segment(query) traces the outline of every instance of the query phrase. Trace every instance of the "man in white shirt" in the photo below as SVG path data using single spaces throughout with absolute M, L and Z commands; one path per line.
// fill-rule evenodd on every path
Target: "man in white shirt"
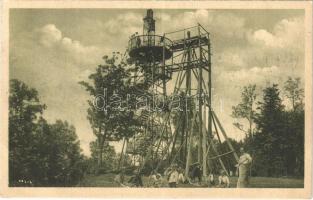
M 238 170 L 239 175 L 237 183 L 237 188 L 243 188 L 248 187 L 248 183 L 249 173 L 250 166 L 252 162 L 252 160 L 251 156 L 247 153 L 245 152 L 243 148 L 240 148 L 240 151 L 241 155 L 239 159 L 238 163 L 236 166 Z
M 179 167 L 178 172 L 179 173 L 178 182 L 182 183 L 186 183 L 186 179 L 183 172 L 182 168 Z
M 168 177 L 168 179 L 169 187 L 174 188 L 176 188 L 178 182 L 179 174 L 177 170 L 177 165 L 174 164 L 169 171 L 167 175 Z
M 214 187 L 215 185 L 214 174 L 212 172 L 208 175 L 207 180 L 207 182 L 209 187 Z

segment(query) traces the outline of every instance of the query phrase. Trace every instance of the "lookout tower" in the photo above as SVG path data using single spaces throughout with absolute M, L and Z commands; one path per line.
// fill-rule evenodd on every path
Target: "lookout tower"
M 153 17 L 153 10 L 148 8 L 146 16 L 143 19 L 143 35 L 133 35 L 129 41 L 128 45 L 128 49 L 129 55 L 132 59 L 141 63 L 158 63 L 162 62 L 163 58 L 166 60 L 172 57 L 172 53 L 170 49 L 172 44 L 171 40 L 167 38 L 163 35 L 163 36 L 155 34 L 155 21 Z
M 128 43 L 128 48 L 129 60 L 136 63 L 136 69 L 133 77 L 134 81 L 143 80 L 143 84 L 147 89 L 139 92 L 144 92 L 146 96 L 151 96 L 152 103 L 157 103 L 156 98 L 159 94 L 163 94 L 164 100 L 163 112 L 151 111 L 144 110 L 140 114 L 139 118 L 142 123 L 142 131 L 135 135 L 125 152 L 133 155 L 141 159 L 140 165 L 141 169 L 147 166 L 146 162 L 149 158 L 152 164 L 152 169 L 157 171 L 162 165 L 177 163 L 185 169 L 185 175 L 187 177 L 194 163 L 201 163 L 203 176 L 207 177 L 207 172 L 212 171 L 218 172 L 219 169 L 223 169 L 228 173 L 223 161 L 222 157 L 232 153 L 234 161 L 238 161 L 238 156 L 227 136 L 226 132 L 218 118 L 212 107 L 212 73 L 211 52 L 210 33 L 200 24 L 160 35 L 156 35 L 156 28 L 152 9 L 149 9 L 143 19 L 143 30 L 142 35 L 135 34 L 130 39 Z M 222 145 L 220 134 L 225 138 L 229 151 L 225 153 L 220 151 L 216 147 L 216 140 Z M 178 113 L 172 101 L 166 101 L 173 97 L 178 97 L 184 101 L 181 108 Z M 194 149 L 197 149 L 197 157 L 193 156 Z M 167 91 L 167 86 L 172 86 L 171 91 Z M 124 150 L 124 144 L 123 146 L 121 156 L 122 157 Z

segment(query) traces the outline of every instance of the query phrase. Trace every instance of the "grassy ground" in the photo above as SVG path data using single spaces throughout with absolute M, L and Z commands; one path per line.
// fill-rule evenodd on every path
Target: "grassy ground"
M 255 188 L 302 188 L 304 187 L 304 183 L 303 179 L 287 178 L 279 178 L 259 177 L 250 177 L 250 186 L 248 187 Z M 119 187 L 121 186 L 113 182 L 115 174 L 103 174 L 98 176 L 92 175 L 87 175 L 85 178 L 78 186 L 83 187 Z M 235 186 L 236 188 L 237 177 L 230 177 L 230 183 L 231 181 L 230 187 L 234 188 Z M 196 185 L 186 184 L 179 184 L 178 187 L 202 187 L 195 184 Z M 143 181 L 144 185 L 148 185 L 148 179 L 147 177 L 143 177 Z M 130 177 L 125 177 L 126 182 L 129 178 Z M 164 186 L 165 188 L 167 185 L 165 181 Z

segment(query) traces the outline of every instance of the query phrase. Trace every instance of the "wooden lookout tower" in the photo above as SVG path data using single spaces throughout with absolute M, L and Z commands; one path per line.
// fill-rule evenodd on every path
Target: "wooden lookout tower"
M 175 31 L 158 35 L 156 32 L 155 20 L 153 17 L 153 10 L 149 9 L 143 19 L 143 30 L 142 35 L 138 34 L 132 36 L 128 43 L 128 50 L 129 58 L 139 66 L 141 70 L 145 72 L 145 78 L 149 80 L 151 91 L 156 94 L 162 94 L 168 101 L 168 109 L 162 113 L 146 112 L 142 112 L 142 119 L 147 121 L 145 135 L 152 135 L 152 139 L 147 142 L 149 149 L 149 157 L 155 160 L 154 170 L 158 170 L 159 166 L 165 162 L 168 164 L 176 163 L 184 169 L 187 177 L 193 163 L 198 162 L 202 167 L 204 176 L 216 166 L 223 169 L 227 172 L 223 159 L 223 155 L 233 154 L 235 160 L 239 159 L 227 136 L 226 132 L 212 108 L 212 74 L 211 51 L 210 34 L 201 24 Z M 170 99 L 176 96 L 183 96 L 187 99 L 184 107 L 178 112 Z M 221 143 L 220 134 L 224 138 L 230 150 L 226 152 L 218 152 L 214 138 Z M 197 148 L 197 158 L 192 157 L 192 149 Z M 168 84 L 174 85 L 173 91 L 167 91 Z M 144 167 L 145 163 L 144 157 L 141 166 Z M 136 151 L 128 150 L 128 154 Z M 177 117 L 174 121 L 173 116 Z

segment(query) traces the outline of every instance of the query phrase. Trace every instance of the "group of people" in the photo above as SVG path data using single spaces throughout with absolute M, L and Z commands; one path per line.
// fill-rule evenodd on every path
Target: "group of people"
M 176 164 L 173 164 L 168 168 L 164 171 L 163 175 L 154 170 L 149 177 L 148 187 L 164 187 L 166 184 L 168 187 L 175 188 L 179 184 L 188 184 L 206 185 L 209 187 L 226 188 L 230 187 L 230 180 L 228 175 L 226 171 L 222 169 L 219 172 L 217 180 L 216 179 L 217 176 L 211 172 L 209 175 L 202 180 L 202 171 L 201 167 L 199 163 L 195 163 L 191 168 L 189 175 L 189 177 L 186 177 L 183 169 Z M 237 188 L 243 188 L 248 187 L 249 170 L 252 160 L 251 156 L 245 152 L 243 148 L 240 148 L 241 155 L 237 164 L 236 165 L 237 171 L 238 173 Z M 130 186 L 139 187 L 143 187 L 142 177 L 139 170 L 137 170 L 127 183 Z M 123 181 L 120 174 L 116 176 L 115 181 L 121 184 Z
M 230 186 L 230 182 L 228 176 L 224 170 L 220 170 L 220 173 L 218 177 L 218 181 L 215 180 L 215 177 L 213 173 L 210 173 L 206 178 L 205 176 L 205 180 L 202 180 L 202 171 L 199 164 L 198 163 L 191 169 L 189 178 L 185 177 L 185 176 L 181 168 L 177 167 L 178 166 L 174 164 L 173 166 L 169 168 L 165 171 L 164 175 L 168 177 L 168 186 L 171 187 L 177 187 L 178 184 L 188 184 L 186 183 L 192 184 L 196 184 L 196 182 L 198 186 L 202 185 L 206 185 L 209 187 L 216 187 L 225 188 Z

